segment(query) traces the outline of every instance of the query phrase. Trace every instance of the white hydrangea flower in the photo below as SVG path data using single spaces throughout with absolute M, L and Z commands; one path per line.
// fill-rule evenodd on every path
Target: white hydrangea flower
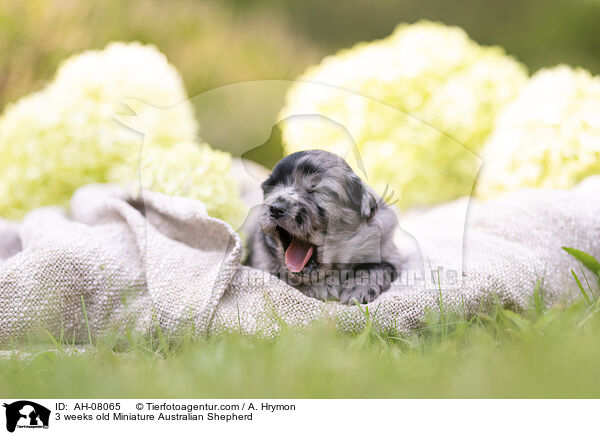
M 208 214 L 226 221 L 235 227 L 240 225 L 244 216 L 245 207 L 238 193 L 238 186 L 236 181 L 231 175 L 231 157 L 229 153 L 213 149 L 206 143 L 199 144 L 195 142 L 179 142 L 168 148 L 152 146 L 143 149 L 141 159 L 137 156 L 132 156 L 131 160 L 125 164 L 116 166 L 109 171 L 108 178 L 115 181 L 124 181 L 139 180 L 143 188 L 175 196 L 183 196 L 202 201 L 206 205 Z
M 76 188 L 87 183 L 111 181 L 130 181 L 138 175 L 125 167 L 138 159 L 143 141 L 145 150 L 156 148 L 167 150 L 182 143 L 189 144 L 197 140 L 198 126 L 178 72 L 156 48 L 135 43 L 111 43 L 103 50 L 92 50 L 69 58 L 60 67 L 54 80 L 45 89 L 22 99 L 8 107 L 0 118 L 0 217 L 19 218 L 27 211 L 38 206 L 66 203 Z M 229 161 L 222 153 L 214 152 L 204 145 L 195 152 L 185 145 L 189 159 L 209 168 L 209 175 L 198 186 L 204 193 L 213 183 L 223 196 L 215 199 L 215 204 L 220 204 L 227 198 L 237 205 L 237 192 L 229 173 Z M 144 136 L 124 126 L 115 119 L 116 114 L 129 113 L 122 101 L 126 100 L 147 127 Z M 218 206 L 208 204 L 208 209 L 218 216 L 227 218 L 232 215 L 231 208 L 220 211 Z M 155 182 L 152 187 L 160 191 L 171 190 Z M 210 203 L 211 198 L 203 193 L 194 195 Z M 170 108 L 168 110 L 152 110 L 153 106 Z M 171 160 L 163 159 L 164 164 L 172 164 Z
M 483 47 L 472 41 L 462 29 L 431 22 L 420 22 L 412 25 L 401 25 L 387 38 L 369 43 L 362 43 L 324 59 L 321 64 L 307 70 L 299 81 L 323 84 L 357 93 L 394 107 L 409 115 L 391 115 L 379 103 L 347 93 L 329 91 L 325 88 L 309 87 L 300 83 L 293 85 L 288 94 L 286 106 L 280 114 L 281 120 L 296 114 L 318 113 L 337 120 L 352 136 L 365 164 L 367 180 L 381 193 L 387 183 L 394 188 L 402 207 L 436 203 L 470 193 L 479 167 L 479 159 L 471 151 L 477 154 L 491 129 L 495 115 L 518 91 L 527 80 L 525 67 L 496 47 Z M 285 122 L 282 127 L 282 136 L 286 153 L 316 147 L 347 156 L 348 135 L 320 120 L 308 122 Z M 467 147 L 462 148 L 446 134 Z M 412 117 L 425 121 L 416 123 Z
M 162 118 L 153 120 L 145 125 L 154 125 L 154 129 L 145 132 L 146 141 L 156 142 L 159 146 L 161 141 L 183 141 L 192 140 L 198 135 L 198 127 L 191 104 L 182 104 L 187 98 L 182 78 L 174 67 L 168 63 L 167 58 L 152 45 L 143 45 L 137 42 L 129 43 L 115 42 L 107 45 L 104 50 L 91 50 L 69 58 L 60 66 L 51 87 L 66 99 L 76 102 L 89 99 L 98 103 L 95 108 L 99 116 L 110 118 L 121 108 L 120 103 L 122 99 L 140 100 L 140 108 L 145 106 L 168 107 L 173 109 L 161 112 Z M 150 111 L 147 116 L 152 116 L 158 112 Z M 136 114 L 143 117 L 145 113 L 141 112 Z
M 489 197 L 501 192 L 526 187 L 570 188 L 589 175 L 600 173 L 600 76 L 593 77 L 587 70 L 572 68 L 565 65 L 538 71 L 517 96 L 499 115 L 494 129 L 483 150 L 483 165 L 476 192 L 481 196 Z

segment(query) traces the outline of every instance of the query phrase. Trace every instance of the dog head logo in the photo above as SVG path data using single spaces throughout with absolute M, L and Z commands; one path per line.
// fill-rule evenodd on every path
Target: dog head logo
M 379 269 L 371 265 L 392 264 L 392 278 L 402 278 L 408 287 L 423 286 L 440 287 L 440 277 L 430 279 L 446 264 L 425 263 L 419 244 L 419 238 L 386 205 L 396 202 L 419 203 L 423 191 L 438 190 L 437 178 L 454 177 L 434 166 L 422 171 L 415 171 L 390 150 L 403 149 L 402 155 L 412 156 L 426 163 L 429 158 L 422 144 L 432 141 L 442 144 L 459 168 L 466 168 L 461 180 L 474 185 L 482 160 L 447 134 L 419 119 L 381 101 L 338 88 L 316 83 L 267 80 L 238 83 L 212 89 L 172 107 L 155 107 L 133 99 L 122 99 L 126 111 L 114 117 L 122 124 L 142 134 L 144 144 L 151 144 L 156 136 L 155 119 L 168 119 L 184 106 L 192 105 L 202 128 L 202 139 L 215 148 L 228 150 L 238 161 L 233 163 L 233 171 L 239 183 L 241 195 L 249 212 L 245 218 L 228 222 L 251 240 L 258 220 L 262 223 L 262 232 L 272 234 L 274 242 L 262 251 L 275 250 L 274 259 L 264 257 L 264 265 L 247 261 L 255 268 L 293 276 L 293 281 L 322 280 L 322 274 L 343 265 L 343 272 L 354 273 L 358 270 L 379 281 Z M 145 161 L 176 174 L 168 188 L 183 197 L 204 173 L 195 170 L 193 161 L 179 158 L 167 167 L 166 159 L 156 158 L 150 146 L 140 146 L 139 187 L 152 190 L 156 172 Z M 443 236 L 455 253 L 450 272 L 462 271 L 463 248 L 469 200 L 457 206 L 457 230 Z M 325 103 L 286 105 L 293 87 L 294 92 Z M 462 274 L 455 272 L 443 288 L 458 288 Z M 224 259 L 233 242 L 224 238 L 220 255 Z M 326 101 L 346 101 L 340 110 L 331 110 Z M 290 170 L 282 172 L 294 180 L 276 176 L 278 164 Z M 382 125 L 394 128 L 390 134 L 381 134 Z M 325 142 L 330 153 L 316 152 Z M 344 279 L 349 288 L 353 288 L 353 280 Z M 392 251 L 393 244 L 399 247 L 400 255 Z M 310 234 L 296 230 L 310 228 Z M 211 278 L 216 284 L 217 270 Z M 289 154 L 302 149 L 304 154 Z M 259 160 L 264 168 L 251 162 Z M 386 286 L 388 280 L 385 274 L 382 279 Z M 307 149 L 312 153 L 311 159 L 306 155 Z M 314 191 L 312 196 L 301 193 Z M 335 162 L 332 153 L 340 157 Z M 356 265 L 369 265 L 366 269 Z
M 9 432 L 14 432 L 16 428 L 48 428 L 50 415 L 50 410 L 43 406 L 31 401 L 22 400 L 8 404 L 4 404 L 6 416 L 6 427 Z

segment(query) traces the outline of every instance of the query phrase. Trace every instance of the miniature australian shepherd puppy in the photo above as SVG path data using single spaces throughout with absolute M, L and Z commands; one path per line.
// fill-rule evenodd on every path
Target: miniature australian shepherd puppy
M 279 277 L 309 296 L 324 300 L 333 299 L 347 304 L 371 302 L 390 287 L 390 283 L 398 276 L 402 257 L 393 242 L 397 222 L 395 214 L 376 193 L 361 180 L 341 157 L 322 150 L 311 150 L 291 154 L 280 161 L 262 186 L 264 201 L 260 215 L 249 235 L 247 263 L 253 267 L 265 270 Z

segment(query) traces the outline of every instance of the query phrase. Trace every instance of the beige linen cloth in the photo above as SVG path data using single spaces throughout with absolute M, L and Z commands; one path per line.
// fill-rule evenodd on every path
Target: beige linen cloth
M 312 299 L 267 273 L 239 265 L 243 247 L 239 236 L 228 224 L 208 216 L 201 202 L 149 192 L 134 199 L 117 186 L 91 185 L 80 188 L 72 197 L 69 214 L 58 208 L 42 208 L 29 213 L 20 224 L 0 221 L 0 343 L 6 347 L 41 333 L 86 343 L 89 331 L 93 339 L 108 330 L 133 331 L 148 335 L 160 331 L 168 336 L 219 334 L 228 331 L 275 337 L 283 325 L 302 326 L 319 319 L 330 319 L 344 332 L 354 333 L 364 328 L 368 318 L 386 332 L 406 333 L 420 329 L 428 311 L 458 311 L 467 315 L 488 309 L 495 301 L 518 310 L 532 304 L 534 287 L 538 286 L 547 305 L 577 297 L 578 292 L 570 270 L 581 271 L 577 262 L 561 249 L 562 245 L 577 248 L 600 258 L 600 177 L 590 177 L 571 190 L 521 190 L 484 203 L 463 199 L 419 213 L 410 213 L 399 221 L 402 227 L 419 246 L 407 263 L 407 270 L 394 286 L 369 305 L 368 317 L 363 306 L 349 306 Z M 397 240 L 403 250 L 405 236 L 399 235 Z M 589 284 L 597 288 L 588 271 Z

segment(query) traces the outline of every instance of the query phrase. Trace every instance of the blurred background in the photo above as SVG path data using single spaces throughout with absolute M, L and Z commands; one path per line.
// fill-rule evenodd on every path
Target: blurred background
M 370 41 L 389 36 L 399 24 L 416 22 L 423 19 L 461 27 L 474 41 L 484 46 L 499 46 L 526 67 L 530 77 L 541 68 L 563 64 L 584 68 L 594 75 L 600 73 L 600 0 L 484 0 L 468 1 L 426 0 L 286 1 L 264 0 L 177 0 L 168 2 L 155 0 L 108 0 L 100 2 L 27 0 L 0 0 L 0 113 L 23 96 L 42 89 L 52 81 L 59 65 L 69 56 L 91 49 L 103 49 L 110 41 L 138 41 L 156 46 L 181 75 L 188 97 L 207 95 L 192 102 L 200 125 L 200 137 L 214 147 L 239 156 L 244 148 L 257 147 L 247 157 L 269 167 L 283 156 L 281 133 L 274 127 L 270 138 L 253 134 L 254 116 L 276 116 L 284 105 L 286 89 L 279 89 L 266 99 L 266 92 L 243 92 L 246 98 L 243 102 L 237 89 L 218 94 L 202 93 L 232 83 L 266 79 L 294 80 L 325 57 L 362 41 Z M 470 86 L 484 120 L 472 118 L 473 128 L 462 136 L 451 129 L 468 118 L 468 111 L 457 111 L 455 102 L 469 101 L 463 88 L 443 105 L 423 104 L 430 114 L 448 116 L 449 120 L 436 124 L 426 112 L 413 112 L 477 153 L 492 128 L 497 108 L 484 99 L 488 88 L 501 88 L 507 81 L 498 73 L 493 85 Z M 27 209 L 69 197 L 72 190 L 83 182 L 110 180 L 105 169 L 96 170 L 97 163 L 90 162 L 94 175 L 69 180 L 47 199 L 32 200 L 32 193 L 56 178 L 52 168 L 45 179 L 34 172 L 16 200 L 7 201 L 0 215 L 18 217 Z M 496 140 L 500 154 L 511 142 L 521 147 L 544 141 L 538 139 L 558 136 L 553 130 L 546 130 L 545 121 L 531 120 L 531 136 L 521 125 L 520 112 L 533 113 L 527 104 L 537 103 L 535 83 L 500 130 L 511 133 Z M 590 155 L 588 167 L 571 171 L 576 174 L 565 183 L 547 184 L 556 187 L 570 186 L 588 174 L 600 172 L 596 138 L 597 130 L 588 101 L 577 103 L 578 113 L 561 115 L 555 124 L 560 127 L 566 119 L 577 119 L 594 126 L 588 137 L 581 134 L 587 127 L 576 127 L 561 143 L 584 143 Z M 26 156 L 20 151 L 26 148 L 17 142 L 42 144 L 46 141 L 44 125 L 31 138 L 20 124 L 0 139 L 7 159 L 19 160 L 28 171 L 42 167 L 31 157 L 39 152 Z M 566 98 L 554 97 L 538 106 L 566 107 L 580 95 L 595 95 L 580 89 L 599 89 L 600 85 L 588 77 L 569 70 L 565 74 L 573 84 Z M 413 159 L 423 165 L 431 160 L 431 155 L 447 161 L 446 167 L 436 167 L 437 174 L 447 181 L 465 175 L 453 173 L 458 158 L 441 154 L 448 148 L 439 137 L 423 139 L 419 143 L 440 142 L 425 155 Z M 425 184 L 432 184 L 430 175 L 419 169 L 411 182 L 416 186 L 411 190 L 398 178 L 407 174 L 396 167 L 384 167 L 383 182 L 392 181 L 398 190 L 425 196 Z M 462 171 L 469 176 L 457 181 L 457 188 L 438 198 L 433 196 L 422 203 L 435 203 L 469 193 L 477 168 L 473 165 Z M 528 179 L 512 183 L 544 186 L 546 173 L 557 173 L 555 167 L 517 176 Z M 15 186 L 22 176 L 15 164 L 12 176 L 0 183 L 0 196 L 15 196 Z M 424 81 L 421 97 L 429 98 L 428 93 L 443 97 L 443 84 Z M 582 152 L 568 149 L 556 159 L 561 164 L 577 160 Z M 564 79 L 557 72 L 547 84 L 540 78 L 542 96 Z M 414 86 L 406 81 L 408 90 L 398 91 L 408 103 Z M 552 151 L 532 149 L 530 155 L 539 160 Z M 409 167 L 412 161 L 405 157 L 383 159 L 383 163 L 406 161 Z M 514 164 L 508 160 L 507 166 L 533 167 L 526 161 Z M 36 111 L 23 108 L 11 118 Z M 260 102 L 261 111 L 255 108 L 256 97 L 268 100 Z M 522 142 L 516 141 L 511 129 L 518 130 Z M 406 206 L 420 203 L 407 197 Z M 22 117 L 25 126 L 33 125 L 29 118 Z M 221 115 L 232 107 L 239 112 Z M 495 70 L 493 66 L 485 73 L 492 77 Z M 411 111 L 408 106 L 400 104 L 399 110 Z M 370 167 L 382 173 L 376 162 Z M 435 70 L 437 75 L 446 75 L 444 70 Z M 59 154 L 48 147 L 48 155 Z M 368 66 L 360 73 L 370 75 Z M 463 80 L 470 85 L 473 81 L 467 77 Z
M 388 36 L 399 23 L 416 21 L 424 18 L 462 27 L 477 42 L 484 45 L 500 45 L 528 67 L 531 74 L 541 67 L 563 63 L 586 68 L 594 74 L 600 73 L 600 0 L 484 0 L 466 1 L 426 0 L 283 1 L 267 0 L 178 0 L 167 2 L 155 0 L 109 0 L 91 3 L 74 0 L 49 1 L 41 0 L 0 0 L 0 111 L 8 103 L 44 86 L 53 76 L 59 63 L 70 55 L 91 48 L 102 48 L 111 40 L 135 40 L 156 45 L 183 76 L 188 95 L 193 96 L 212 88 L 233 82 L 263 79 L 294 79 L 309 65 L 319 62 L 322 57 L 359 42 Z

